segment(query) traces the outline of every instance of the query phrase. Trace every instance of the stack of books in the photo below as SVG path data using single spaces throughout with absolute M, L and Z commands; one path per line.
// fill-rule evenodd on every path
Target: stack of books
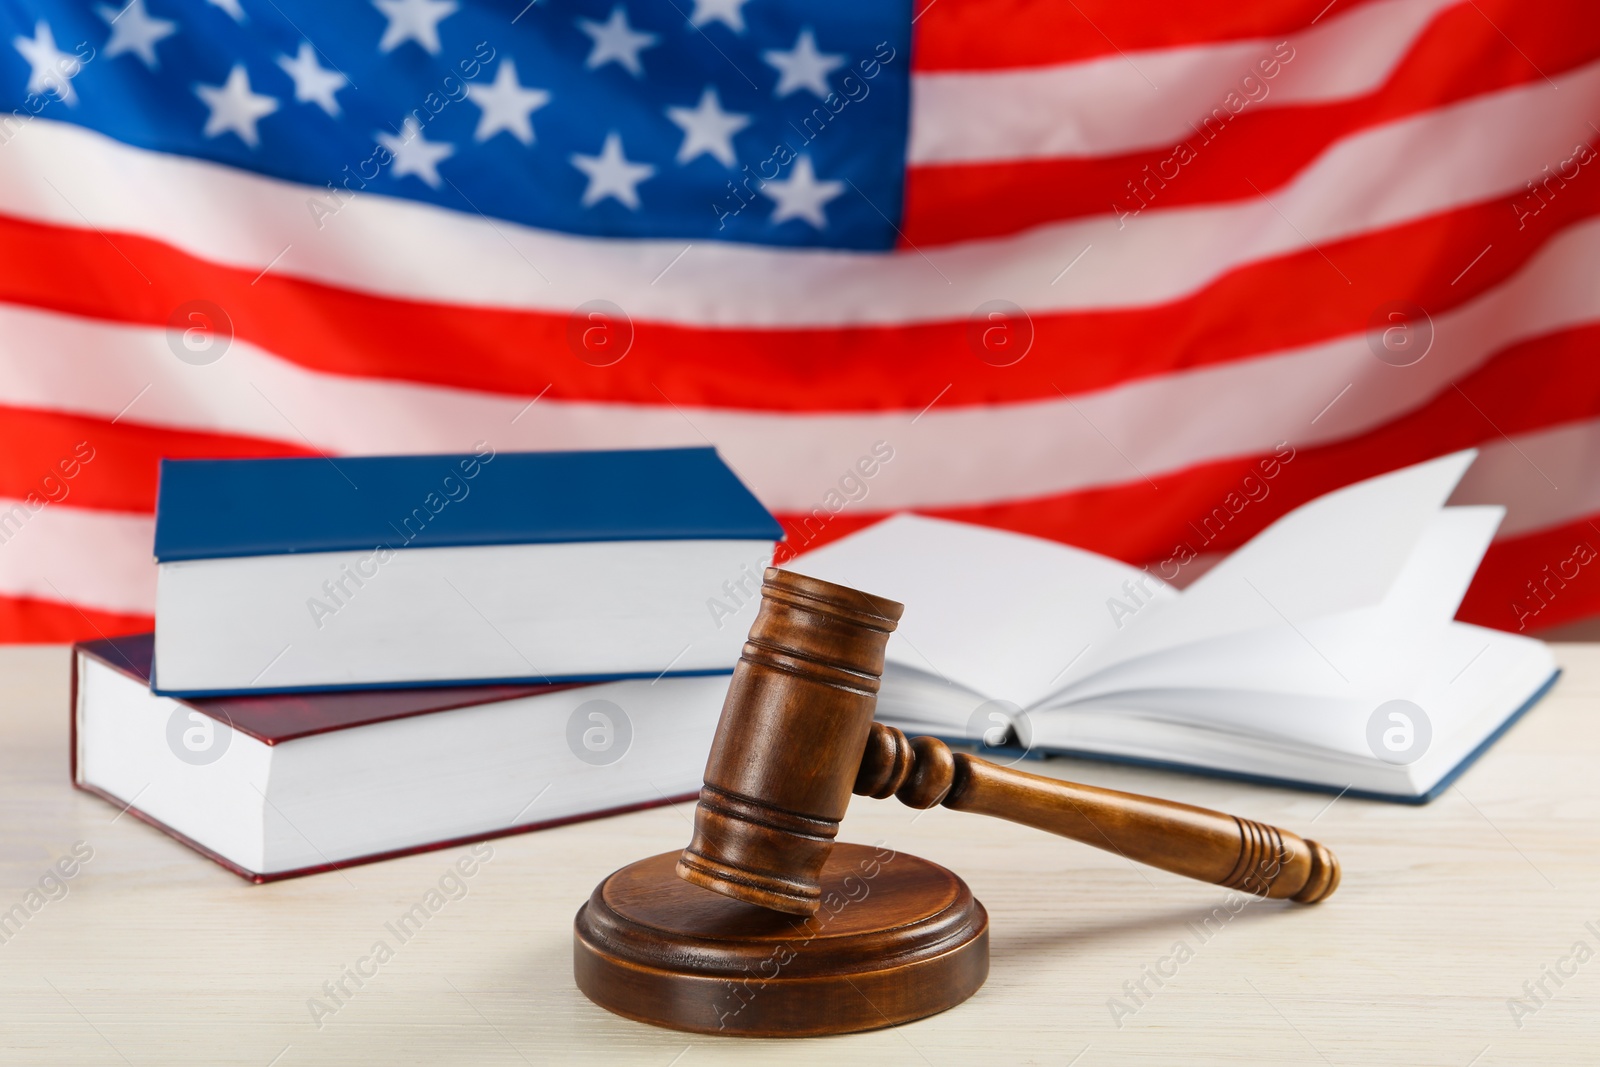
M 73 670 L 74 781 L 257 882 L 694 797 L 731 673 L 760 600 L 761 577 L 782 529 L 711 449 L 498 454 L 485 447 L 468 456 L 165 462 L 161 471 L 155 550 L 159 569 L 155 634 L 79 644 Z M 1502 507 L 1446 505 L 1476 453 L 1455 453 L 1334 490 L 1292 509 L 1196 578 L 1212 533 L 1267 496 L 1293 449 L 1246 475 L 1165 559 L 1142 569 L 1071 547 L 1007 532 L 913 515 L 895 516 L 795 559 L 790 569 L 903 601 L 908 611 L 889 643 L 877 717 L 908 731 L 969 743 L 994 759 L 1053 754 L 1114 760 L 1416 805 L 1438 796 L 1552 687 L 1558 673 L 1550 650 L 1535 638 L 1468 625 L 1453 618 L 1505 512 Z
M 260 882 L 690 798 L 697 789 L 730 674 L 756 609 L 762 575 L 782 528 L 710 448 L 599 452 L 497 453 L 486 444 L 470 455 L 162 462 L 155 543 L 158 577 L 155 633 L 82 643 L 73 650 L 72 769 L 74 781 L 243 876 Z

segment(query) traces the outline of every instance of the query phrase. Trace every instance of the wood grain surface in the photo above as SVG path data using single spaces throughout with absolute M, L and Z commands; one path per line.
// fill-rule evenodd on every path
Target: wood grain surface
M 711 891 L 678 876 L 676 851 L 636 861 L 604 880 L 576 916 L 573 961 L 579 987 L 596 1003 L 626 1017 L 675 1029 L 718 1036 L 812 1037 L 872 1030 L 921 1019 L 960 1004 L 982 986 L 988 971 L 987 916 L 964 882 L 952 872 L 915 855 L 841 841 L 832 848 L 820 874 L 822 905 L 812 916 L 789 914 Z
M 1116 791 L 998 765 L 965 752 L 954 752 L 943 740 L 925 736 L 908 739 L 900 729 L 873 722 L 855 791 L 878 799 L 893 796 L 915 809 L 941 804 L 954 810 L 1006 819 L 1171 872 L 1265 897 L 1315 904 L 1328 897 L 1339 885 L 1339 863 L 1331 850 L 1313 840 L 1251 820 L 1166 799 Z
M 267 886 L 251 886 L 67 782 L 67 651 L 63 648 L 0 648 L 0 914 L 28 899 L 47 901 L 0 944 L 0 1064 L 612 1064 L 687 1067 L 703 1064 L 1138 1064 L 1538 1064 L 1595 1062 L 1600 1013 L 1600 647 L 1567 644 L 1556 651 L 1567 672 L 1555 691 L 1438 801 L 1419 809 L 1076 761 L 1043 761 L 1027 769 L 1108 788 L 1157 795 L 1299 830 L 1337 851 L 1345 869 L 1339 893 L 1315 908 L 1246 898 L 996 819 L 855 797 L 839 839 L 888 846 L 947 865 L 968 883 L 990 914 L 990 979 L 969 1002 L 897 1029 L 802 1041 L 699 1037 L 633 1023 L 592 1005 L 572 983 L 572 916 L 602 878 L 631 861 L 684 846 L 693 808 L 686 804 Z

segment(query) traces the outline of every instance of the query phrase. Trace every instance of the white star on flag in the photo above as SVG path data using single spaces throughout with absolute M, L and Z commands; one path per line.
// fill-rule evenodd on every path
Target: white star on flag
M 341 109 L 334 95 L 349 84 L 347 77 L 338 71 L 323 68 L 317 60 L 314 48 L 309 41 L 302 41 L 295 57 L 280 55 L 277 63 L 294 81 L 296 101 L 303 103 L 317 103 L 329 116 L 338 117 Z
M 549 103 L 552 94 L 544 90 L 524 87 L 520 84 L 513 58 L 507 57 L 500 62 L 494 81 L 489 85 L 469 84 L 466 89 L 467 97 L 482 110 L 475 134 L 475 140 L 482 143 L 503 130 L 526 145 L 534 144 L 535 136 L 530 115 Z
M 588 176 L 589 182 L 581 201 L 583 207 L 589 207 L 607 197 L 612 197 L 633 211 L 640 207 L 637 185 L 652 176 L 657 169 L 652 165 L 629 162 L 624 155 L 620 136 L 615 131 L 607 134 L 600 156 L 574 154 L 571 158 L 572 164 Z
M 843 193 L 845 183 L 837 180 L 818 181 L 809 156 L 802 154 L 795 160 L 788 179 L 763 181 L 759 188 L 763 194 L 774 200 L 775 206 L 771 222 L 777 224 L 793 218 L 803 219 L 819 230 L 826 227 L 827 221 L 823 208 L 825 204 Z
M 455 147 L 448 143 L 426 141 L 415 116 L 407 116 L 398 135 L 380 132 L 375 135 L 377 141 L 392 154 L 392 174 L 397 179 L 409 175 L 415 175 L 431 187 L 438 188 L 443 182 L 437 170 L 438 164 L 455 153 Z
M 665 109 L 669 119 L 681 128 L 685 135 L 677 156 L 677 163 L 685 164 L 703 154 L 710 154 L 726 166 L 735 166 L 736 158 L 732 143 L 732 136 L 752 122 L 750 115 L 723 111 L 715 88 L 707 86 L 696 108 L 672 107 Z
M 407 41 L 413 41 L 430 54 L 438 54 L 441 48 L 438 26 L 439 22 L 458 11 L 459 4 L 453 0 L 371 0 L 388 20 L 388 24 L 378 46 L 380 52 L 388 53 Z
M 82 63 L 76 55 L 61 52 L 56 46 L 52 33 L 47 23 L 42 19 L 37 22 L 34 37 L 30 39 L 19 35 L 14 40 L 14 45 L 30 66 L 30 75 L 26 86 L 29 93 L 41 95 L 51 93 L 69 106 L 75 106 L 77 95 L 70 80 L 82 71 Z
M 808 89 L 820 98 L 825 98 L 831 93 L 827 80 L 829 74 L 846 63 L 843 54 L 826 54 L 818 52 L 814 35 L 810 28 L 805 28 L 800 33 L 792 51 L 767 50 L 762 53 L 764 60 L 779 71 L 780 78 L 774 94 L 781 98 L 801 89 Z
M 211 111 L 202 133 L 207 137 L 216 137 L 225 132 L 233 132 L 252 149 L 259 145 L 257 122 L 279 109 L 279 103 L 274 97 L 253 93 L 244 64 L 235 64 L 224 84 L 220 86 L 196 85 L 193 89 Z
M 223 11 L 237 22 L 242 24 L 247 18 L 240 4 L 240 0 L 206 0 L 210 5 Z
M 154 48 L 157 43 L 177 32 L 177 22 L 150 16 L 144 7 L 144 0 L 128 0 L 126 6 L 119 9 L 107 4 L 97 5 L 96 11 L 111 28 L 111 34 L 105 46 L 105 56 L 112 58 L 130 51 L 138 56 L 151 71 L 160 67 Z
M 743 33 L 746 27 L 742 15 L 742 6 L 750 0 L 694 0 L 694 9 L 690 18 L 691 24 L 696 27 L 702 27 L 713 21 L 720 21 L 737 33 Z
M 629 25 L 624 7 L 618 4 L 613 10 L 607 22 L 601 23 L 586 19 L 578 20 L 579 28 L 593 39 L 594 44 L 586 63 L 587 69 L 596 69 L 611 61 L 617 62 L 636 77 L 644 75 L 639 55 L 643 49 L 654 46 L 658 41 L 658 36 L 649 32 L 635 31 Z

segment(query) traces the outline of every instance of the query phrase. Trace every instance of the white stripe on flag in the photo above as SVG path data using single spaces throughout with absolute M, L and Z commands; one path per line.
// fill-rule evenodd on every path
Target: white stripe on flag
M 1193 126 L 1233 94 L 1248 110 L 1337 101 L 1369 93 L 1381 86 L 1439 10 L 1460 5 L 1461 0 L 1393 0 L 1365 5 L 1297 35 L 1110 55 L 1085 62 L 1015 70 L 931 73 L 914 75 L 909 156 L 912 165 L 1117 155 L 1197 138 Z M 1274 61 L 1275 77 L 1263 79 L 1259 62 Z
M 1426 359 L 1405 369 L 1381 363 L 1360 334 L 1274 354 L 1135 381 L 1066 399 L 886 412 L 795 414 L 563 401 L 546 397 L 524 413 L 529 398 L 313 372 L 239 341 L 215 364 L 197 368 L 175 358 L 164 330 L 107 323 L 0 305 L 0 404 L 83 414 L 173 428 L 229 433 L 307 445 L 336 454 L 467 450 L 479 438 L 505 449 L 632 447 L 715 443 L 761 499 L 775 511 L 809 510 L 878 439 L 890 442 L 898 455 L 873 486 L 873 509 L 995 503 L 1139 481 L 1215 460 L 1259 454 L 1285 439 L 1297 448 L 1354 437 L 1429 402 L 1509 343 L 1600 319 L 1600 219 L 1555 237 L 1513 279 L 1433 321 L 1436 337 Z
M 51 504 L 33 516 L 10 542 L 0 546 L 0 596 L 24 596 L 123 613 L 154 613 L 155 567 L 151 557 L 153 518 Z M 1600 421 L 1591 421 L 1481 445 L 1480 455 L 1450 503 L 1506 503 L 1510 510 L 1496 537 L 1500 541 L 1566 523 L 1600 509 L 1600 462 L 1568 463 L 1569 449 L 1584 449 L 1590 458 L 1600 452 Z M 1541 478 L 1529 468 L 1528 456 L 1563 479 L 1561 493 L 1540 494 Z M 0 500 L 1 516 L 16 501 Z
M 315 190 L 117 144 L 86 130 L 36 119 L 7 145 L 0 167 L 0 200 L 13 214 L 66 226 L 143 234 L 213 261 L 258 271 L 277 258 L 273 271 L 398 297 L 566 312 L 593 298 L 611 298 L 635 319 L 712 326 L 817 326 L 963 319 L 983 301 L 1002 296 L 1033 312 L 1130 307 L 1184 297 L 1239 266 L 1521 190 L 1528 178 L 1568 157 L 1576 140 L 1590 137 L 1589 112 L 1600 91 L 1599 62 L 1567 76 L 1560 90 L 1542 81 L 1364 131 L 1336 144 L 1268 200 L 1145 213 L 1125 226 L 1110 216 L 1043 227 L 1015 237 L 891 255 L 783 250 L 706 242 L 684 255 L 681 241 L 590 240 L 550 234 L 392 198 L 359 196 L 319 230 L 307 205 Z M 1052 283 L 1087 244 L 1094 251 L 1061 285 Z
M 154 609 L 155 569 L 152 559 L 153 519 L 147 515 L 78 508 L 62 504 L 45 503 L 37 511 L 24 501 L 0 497 L 0 595 L 73 603 L 82 607 L 121 613 L 147 613 Z
M 1502 438 L 1480 448 L 1480 454 L 1449 501 L 1453 504 L 1503 504 L 1509 509 L 1497 535 L 1501 538 L 1515 537 L 1568 522 L 1580 516 L 1600 513 L 1600 421 L 1583 421 L 1516 436 L 1513 441 Z M 1590 544 L 1600 545 L 1600 531 L 1595 531 Z

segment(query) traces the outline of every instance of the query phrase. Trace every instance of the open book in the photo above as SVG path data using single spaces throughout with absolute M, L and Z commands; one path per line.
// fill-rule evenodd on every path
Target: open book
M 1452 621 L 1504 511 L 1496 506 L 1443 506 L 1476 454 L 1469 450 L 1341 488 L 1291 511 L 1180 591 L 1153 573 L 1086 551 L 1020 534 L 906 514 L 894 517 L 791 561 L 789 569 L 902 601 L 906 613 L 889 646 L 877 717 L 906 731 L 979 744 L 1156 764 L 1417 804 L 1437 795 L 1551 685 L 1557 673 L 1549 649 L 1539 640 Z

